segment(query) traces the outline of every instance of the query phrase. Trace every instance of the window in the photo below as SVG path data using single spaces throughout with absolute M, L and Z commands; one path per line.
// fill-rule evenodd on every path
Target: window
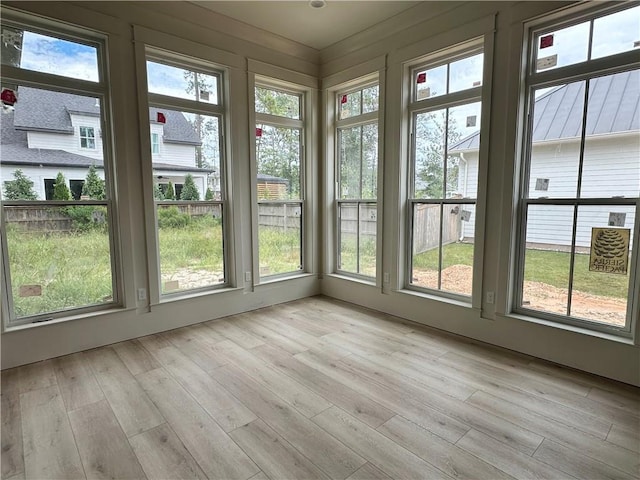
M 95 132 L 93 127 L 79 127 L 80 137 L 80 147 L 83 149 L 90 149 L 94 150 L 96 148 L 95 137 Z
M 2 291 L 6 326 L 43 321 L 111 307 L 119 303 L 118 262 L 114 253 L 115 235 L 112 223 L 114 205 L 112 195 L 111 161 L 102 141 L 96 142 L 95 131 L 104 131 L 105 143 L 109 137 L 108 104 L 104 101 L 108 89 L 103 63 L 105 48 L 103 41 L 88 34 L 82 41 L 78 32 L 67 38 L 63 29 L 46 31 L 36 26 L 13 21 L 9 14 L 2 19 L 2 88 L 11 90 L 18 101 L 5 103 L 1 117 L 2 131 L 0 174 L 2 179 L 2 241 L 3 259 Z M 73 134 L 80 134 L 80 147 L 93 150 L 89 156 L 78 154 L 78 139 Z M 89 118 L 96 126 L 73 127 Z M 83 179 L 68 182 L 69 171 Z M 52 144 L 56 144 L 54 154 L 47 154 Z M 84 199 L 79 201 L 78 185 Z M 50 178 L 42 178 L 42 172 Z
M 256 132 L 255 139 L 256 145 L 258 217 L 258 248 L 260 278 L 302 271 L 303 267 L 302 245 L 303 233 L 304 190 L 303 173 L 304 127 L 302 103 L 303 94 L 292 91 L 287 91 L 260 85 L 255 87 Z
M 443 55 L 411 70 L 412 100 L 409 106 L 411 118 L 411 154 L 409 195 L 410 223 L 410 249 L 407 285 L 415 289 L 468 300 L 472 295 L 476 200 L 478 188 L 482 88 L 484 55 L 480 47 L 470 46 L 460 52 Z
M 637 61 L 637 33 L 640 28 L 640 7 L 626 4 L 614 10 L 605 10 L 551 24 L 539 24 L 529 30 L 529 60 L 525 85 L 527 101 L 523 151 L 523 175 L 520 189 L 519 214 L 518 260 L 515 278 L 515 310 L 532 316 L 609 331 L 629 332 L 631 318 L 638 315 L 632 292 L 638 277 L 637 258 L 638 240 L 633 233 L 638 231 L 638 198 L 640 190 L 640 152 L 637 107 L 640 97 L 640 72 Z
M 194 68 L 189 62 L 174 63 L 176 56 L 169 60 L 148 49 L 146 62 L 150 109 L 151 153 L 155 152 L 154 145 L 159 146 L 159 138 L 163 138 L 163 153 L 167 158 L 160 164 L 152 165 L 155 181 L 154 190 L 159 266 L 160 295 L 166 295 L 221 287 L 227 284 L 225 238 L 226 198 L 224 176 L 221 172 L 224 167 L 222 140 L 225 109 L 220 95 L 223 73 L 214 69 Z
M 82 193 L 85 182 L 85 180 L 71 179 L 69 182 L 69 186 L 70 192 L 72 199 L 76 200 L 80 200 L 83 193 Z
M 152 133 L 151 136 L 151 145 L 152 155 L 156 155 L 160 153 L 160 147 L 159 134 L 157 133 Z
M 336 173 L 337 190 L 336 195 L 336 216 L 338 223 L 337 271 L 352 275 L 376 278 L 377 196 L 378 174 L 378 126 L 379 86 L 375 85 L 358 86 L 356 90 L 338 91 L 336 96 L 337 114 L 336 128 L 337 148 Z

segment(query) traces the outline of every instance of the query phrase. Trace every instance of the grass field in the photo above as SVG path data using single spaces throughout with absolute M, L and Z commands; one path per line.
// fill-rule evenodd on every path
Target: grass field
M 80 233 L 22 233 L 14 229 L 7 229 L 14 307 L 17 316 L 25 316 L 106 302 L 111 300 L 112 286 L 108 235 L 100 230 Z M 161 272 L 170 274 L 181 270 L 204 271 L 220 274 L 223 270 L 222 246 L 223 242 L 219 220 L 209 218 L 180 228 L 166 227 L 159 229 Z M 291 230 L 285 235 L 273 228 L 261 228 L 259 236 L 261 266 L 266 266 L 264 274 L 276 274 L 298 270 L 300 255 L 300 239 L 297 230 Z M 567 287 L 569 257 L 568 253 L 537 250 L 528 250 L 526 257 L 525 279 L 563 288 Z M 626 298 L 628 276 L 600 274 L 588 271 L 588 255 L 578 255 L 576 259 L 574 289 L 590 294 L 618 298 Z M 444 268 L 454 265 L 472 265 L 473 245 L 457 243 L 444 246 Z M 375 245 L 371 242 L 361 247 L 361 273 L 375 274 Z M 436 269 L 438 262 L 437 249 L 414 256 L 414 269 Z M 343 270 L 355 272 L 355 243 L 344 241 L 341 249 Z M 42 296 L 20 296 L 20 286 L 42 285 Z

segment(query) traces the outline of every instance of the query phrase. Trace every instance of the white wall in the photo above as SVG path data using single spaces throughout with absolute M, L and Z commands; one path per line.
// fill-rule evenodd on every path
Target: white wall
M 88 168 L 49 167 L 27 166 L 2 165 L 0 168 L 0 183 L 4 191 L 4 182 L 9 181 L 14 179 L 13 172 L 19 169 L 34 182 L 34 188 L 39 200 L 46 200 L 45 187 L 44 183 L 45 179 L 56 179 L 58 173 L 62 172 L 65 178 L 68 187 L 70 180 L 85 180 L 87 174 Z M 97 175 L 104 180 L 104 170 L 100 169 L 96 169 Z
M 165 143 L 161 145 L 160 155 L 155 157 L 154 161 L 190 167 L 195 167 L 195 148 L 194 146 Z
M 27 132 L 27 140 L 29 148 L 33 148 L 61 150 L 80 155 L 102 160 L 103 156 L 103 145 L 101 135 L 100 118 L 96 117 L 81 115 L 71 115 L 72 124 L 74 131 L 73 135 L 57 133 L 31 131 Z M 95 141 L 96 149 L 91 149 L 81 148 L 79 127 L 94 127 Z

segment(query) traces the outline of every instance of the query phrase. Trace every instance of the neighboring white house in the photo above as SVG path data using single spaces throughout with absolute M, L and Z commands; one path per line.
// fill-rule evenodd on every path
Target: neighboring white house
M 590 85 L 581 189 L 582 197 L 638 197 L 640 193 L 640 76 L 634 71 L 591 80 Z M 576 197 L 583 107 L 584 81 L 559 87 L 539 97 L 535 102 L 529 188 L 529 198 L 569 198 Z M 530 206 L 527 222 L 527 243 L 542 246 L 570 246 L 572 236 L 573 206 Z M 575 244 L 579 247 L 590 247 L 592 227 L 607 226 L 610 213 L 626 213 L 625 227 L 634 229 L 634 206 L 618 207 L 584 206 L 579 209 Z M 460 141 L 450 151 L 460 157 L 459 194 L 470 198 L 477 198 L 479 133 L 475 133 Z M 475 213 L 468 222 L 462 221 L 461 238 L 474 237 Z
M 14 179 L 13 172 L 19 169 L 34 182 L 34 189 L 41 200 L 50 199 L 57 174 L 62 172 L 75 199 L 79 199 L 89 166 L 94 165 L 99 176 L 104 179 L 103 150 L 100 120 L 100 106 L 95 98 L 19 86 L 15 111 L 0 115 L 2 154 L 0 161 L 0 184 Z M 202 144 L 195 130 L 181 113 L 169 110 L 162 110 L 166 123 L 158 123 L 158 109 L 150 108 L 153 171 L 155 182 L 162 187 L 172 181 L 178 197 L 187 174 L 191 174 L 203 200 L 208 185 L 215 192 L 219 192 L 219 179 L 212 169 L 196 167 L 196 148 Z

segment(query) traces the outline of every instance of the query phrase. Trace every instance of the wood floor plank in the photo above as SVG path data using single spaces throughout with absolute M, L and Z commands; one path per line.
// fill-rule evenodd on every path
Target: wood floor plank
M 400 390 L 405 394 L 451 418 L 485 433 L 499 440 L 508 442 L 525 453 L 532 454 L 542 441 L 542 437 L 496 415 L 488 414 L 481 409 L 472 407 L 464 402 L 451 397 L 417 385 L 410 379 L 360 357 L 351 355 L 342 359 L 337 363 L 346 365 L 359 374 L 382 383 L 388 387 Z
M 2 479 L 18 475 L 24 472 L 23 447 L 22 425 L 20 399 L 19 370 L 16 368 L 2 371 L 1 376 L 1 380 L 0 411 L 2 419 L 2 429 L 0 430 L 1 444 L 1 455 L 0 462 Z
M 264 345 L 264 341 L 251 333 L 240 328 L 234 324 L 233 320 L 217 320 L 206 324 L 211 329 L 237 344 L 243 348 L 250 349 L 259 346 Z
M 458 446 L 515 478 L 526 480 L 546 480 L 566 478 L 574 478 L 569 475 L 523 453 L 476 430 L 472 429 L 461 439 L 457 442 Z
M 265 473 L 261 471 L 256 474 L 257 475 L 252 476 L 249 480 L 270 480 Z
M 230 341 L 221 342 L 220 346 L 226 349 L 228 358 L 242 371 L 254 380 L 267 388 L 291 405 L 307 417 L 311 417 L 332 406 L 327 400 L 290 377 L 279 373 L 250 352 Z
M 177 348 L 182 352 L 207 373 L 214 369 L 227 364 L 228 360 L 219 349 L 216 348 L 216 343 L 211 342 L 208 338 L 203 335 L 195 335 L 192 330 L 188 329 L 173 330 L 165 337 L 170 341 L 170 345 Z M 162 344 L 149 344 L 147 349 L 154 355 L 157 350 L 162 348 Z
M 302 479 L 329 479 L 329 477 L 262 421 L 258 419 L 233 431 L 230 435 L 259 467 L 268 476 L 275 479 L 285 478 Z
M 171 427 L 208 477 L 219 478 L 245 480 L 257 473 L 259 469 L 222 429 L 186 391 L 162 368 L 148 372 L 142 373 L 136 377 L 144 389 L 156 404 Z
M 588 395 L 588 398 L 595 400 L 601 403 L 625 410 L 637 416 L 640 416 L 640 389 L 638 389 L 638 395 L 634 395 L 630 392 L 625 392 L 624 394 L 611 392 L 598 387 L 592 387 Z
M 443 472 L 454 478 L 474 480 L 479 478 L 483 478 L 496 480 L 501 479 L 512 479 L 513 477 L 460 448 L 444 440 L 400 416 L 396 416 L 381 426 L 377 430 L 392 440 L 420 457 Z
M 613 465 L 627 473 L 634 475 L 640 471 L 640 457 L 632 451 L 622 448 L 561 423 L 549 420 L 545 417 L 536 413 L 529 411 L 526 405 L 517 405 L 483 392 L 476 392 L 466 402 L 475 405 L 489 413 L 502 417 L 549 439 L 567 446 L 576 451 L 607 464 Z
M 51 361 L 53 365 L 59 387 L 68 411 L 74 410 L 83 406 L 102 400 L 104 397 L 103 393 L 93 373 L 87 363 L 85 355 L 83 352 L 56 358 Z
M 640 421 L 638 423 L 626 426 L 622 426 L 615 424 L 612 427 L 606 439 L 607 441 L 640 454 Z
M 19 375 L 20 393 L 24 393 L 30 391 L 51 386 L 56 385 L 56 376 L 53 368 L 53 364 L 51 360 L 46 360 L 40 362 L 29 364 L 18 368 Z
M 173 479 L 180 480 L 206 480 L 207 477 L 177 436 L 167 424 L 163 424 L 150 430 L 134 436 L 128 439 L 146 475 L 149 480 Z
M 156 351 L 155 355 L 167 372 L 173 376 L 183 388 L 189 392 L 194 398 L 222 428 L 227 433 L 258 418 L 250 410 L 229 393 L 217 382 L 176 347 L 170 346 Z
M 344 365 L 340 365 L 313 352 L 304 352 L 293 357 L 312 368 L 355 390 L 361 394 L 379 403 L 390 410 L 400 414 L 428 430 L 453 443 L 463 436 L 471 427 L 436 410 L 406 395 L 402 391 L 383 385 L 357 374 Z
M 585 479 L 614 480 L 627 480 L 638 479 L 637 475 L 640 471 L 636 471 L 636 475 L 629 475 L 611 466 L 572 450 L 560 444 L 545 439 L 539 449 L 535 453 L 533 457 L 577 478 Z
M 368 461 L 364 466 L 359 469 L 353 474 L 346 479 L 348 480 L 391 480 L 391 478 L 379 469 L 370 463 Z
M 442 479 L 451 478 L 444 473 L 414 454 L 395 443 L 385 436 L 336 407 L 331 408 L 314 417 L 313 421 L 378 468 L 393 478 L 419 478 Z
M 395 413 L 345 385 L 322 373 L 298 361 L 291 356 L 269 345 L 265 345 L 252 350 L 254 354 L 264 361 L 272 365 L 281 372 L 303 384 L 325 398 L 333 404 L 341 408 L 373 428 L 377 427 L 395 415 Z
M 148 352 L 137 339 L 118 343 L 111 346 L 115 351 L 125 365 L 134 376 L 144 372 L 158 368 L 160 365 Z
M 107 347 L 93 350 L 86 352 L 86 357 L 115 415 L 127 436 L 135 435 L 165 422 L 161 414 L 142 389 L 113 349 Z
M 57 386 L 40 388 L 22 393 L 20 399 L 21 407 L 24 450 L 25 477 L 29 479 L 83 479 L 85 476 L 62 397 Z
M 373 345 L 378 346 L 386 351 L 411 350 L 416 350 L 425 355 L 430 355 L 436 358 L 450 351 L 447 347 L 438 346 L 422 341 L 414 336 L 412 337 L 405 334 L 400 334 L 393 332 L 366 330 L 361 327 L 345 327 L 340 330 L 340 333 L 351 340 L 366 345 Z
M 69 418 L 87 479 L 145 479 L 145 475 L 127 439 L 109 405 L 105 399 L 95 403 L 89 404 L 69 412 Z
M 245 315 L 234 319 L 235 324 L 247 331 L 260 338 L 267 344 L 273 345 L 284 350 L 289 353 L 293 354 L 308 350 L 307 347 L 265 326 L 258 315 L 251 316 L 249 315 Z
M 366 461 L 350 449 L 330 435 L 268 390 L 250 379 L 234 366 L 229 365 L 218 369 L 211 374 L 229 391 L 252 410 L 255 414 L 275 431 L 332 478 L 344 479 L 363 465 Z

